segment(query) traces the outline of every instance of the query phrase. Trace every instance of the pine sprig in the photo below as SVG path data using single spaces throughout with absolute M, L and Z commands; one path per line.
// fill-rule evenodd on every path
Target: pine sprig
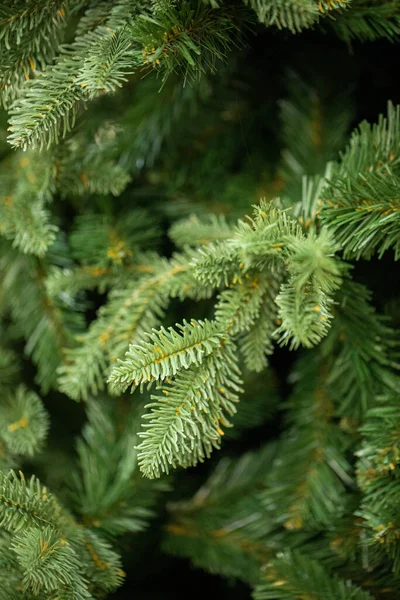
M 17 96 L 23 83 L 32 77 L 49 63 L 57 51 L 60 43 L 62 34 L 68 22 L 68 13 L 75 3 L 73 0 L 31 0 L 21 3 L 12 0 L 0 3 L 0 46 L 2 50 L 2 62 L 0 66 L 0 100 L 6 108 Z
M 138 462 L 143 473 L 150 478 L 159 477 L 162 472 L 168 473 L 171 468 L 193 466 L 209 457 L 213 448 L 219 448 L 223 433 L 222 426 L 229 426 L 228 416 L 234 414 L 241 383 L 233 346 L 227 345 L 214 350 L 212 354 L 202 359 L 201 363 L 193 362 L 191 367 L 180 371 L 173 382 L 169 380 L 160 389 L 162 394 L 152 396 L 153 402 L 145 407 L 152 409 L 144 418 L 151 421 L 144 425 L 145 431 L 138 434 L 144 439 L 138 447 L 139 453 Z
M 19 478 L 13 470 L 7 474 L 0 472 L 0 526 L 11 532 L 17 532 L 25 530 L 31 527 L 51 527 L 63 531 L 69 526 L 69 516 L 42 484 L 34 475 L 27 481 L 21 472 Z
M 131 385 L 136 386 L 141 384 L 174 376 L 181 369 L 187 369 L 192 365 L 201 364 L 204 358 L 219 349 L 224 342 L 225 336 L 219 324 L 206 321 L 193 321 L 189 323 L 184 320 L 183 325 L 177 324 L 178 332 L 171 328 L 167 330 L 162 327 L 158 331 L 148 334 L 148 341 L 136 346 L 132 345 L 119 365 L 114 367 L 109 379 L 112 386 L 120 390 L 124 390 Z
M 81 600 L 86 600 L 91 598 L 86 582 L 81 576 L 79 559 L 73 547 L 50 526 L 43 529 L 30 529 L 13 537 L 12 547 L 17 556 L 17 560 L 23 571 L 22 588 L 24 592 L 31 591 L 36 595 L 43 591 L 50 593 L 65 587 L 70 590 L 71 597 Z
M 77 85 L 83 86 L 90 96 L 95 96 L 100 92 L 109 93 L 114 91 L 123 85 L 127 80 L 127 76 L 132 73 L 136 62 L 133 47 L 133 41 L 128 28 L 122 27 L 114 31 L 107 27 L 99 27 L 91 34 L 87 34 L 91 39 L 89 50 L 85 58 L 76 81 Z

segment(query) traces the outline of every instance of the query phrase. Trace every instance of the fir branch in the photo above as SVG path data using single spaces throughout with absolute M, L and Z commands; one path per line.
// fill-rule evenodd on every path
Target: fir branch
M 353 133 L 346 151 L 342 154 L 340 163 L 332 177 L 332 181 L 335 182 L 335 177 L 347 177 L 356 181 L 359 176 L 374 173 L 385 172 L 388 167 L 394 169 L 398 167 L 400 160 L 398 153 L 400 141 L 400 107 L 388 102 L 387 116 L 380 115 L 377 123 L 371 125 L 364 120 Z
M 106 0 L 100 0 L 94 5 L 92 5 L 87 8 L 78 23 L 76 33 L 76 37 L 80 37 L 100 26 L 107 27 L 114 30 L 121 26 L 132 25 L 136 16 L 142 11 L 149 8 L 146 0 L 114 0 L 112 4 Z
M 192 264 L 194 268 L 194 275 L 200 282 L 214 287 L 218 287 L 224 284 L 225 286 L 238 281 L 239 275 L 236 275 L 240 269 L 239 265 L 240 263 L 238 255 L 234 248 L 230 245 L 230 239 L 225 242 L 216 242 L 208 244 L 207 246 L 198 248 L 196 255 L 193 259 Z
M 214 352 L 223 345 L 225 337 L 219 324 L 206 321 L 198 321 L 192 320 L 189 324 L 184 320 L 183 325 L 177 324 L 178 332 L 171 328 L 167 330 L 162 327 L 158 331 L 154 330 L 146 336 L 150 341 L 137 345 L 131 345 L 120 365 L 115 366 L 110 376 L 109 381 L 114 388 L 122 391 L 131 385 L 135 386 L 148 381 L 163 380 L 168 377 L 174 376 L 181 369 L 187 369 L 192 365 L 201 364 L 204 358 Z
M 112 268 L 102 267 L 104 268 L 96 267 L 83 266 L 72 268 L 55 268 L 50 271 L 46 283 L 46 289 L 50 297 L 57 298 L 68 295 L 70 298 L 81 292 L 96 289 L 102 294 L 113 285 L 118 282 L 118 276 Z
M 138 447 L 139 453 L 138 462 L 143 473 L 150 478 L 159 477 L 162 472 L 168 473 L 171 467 L 195 465 L 209 456 L 213 448 L 219 448 L 223 431 L 220 426 L 230 426 L 227 417 L 235 412 L 234 403 L 238 401 L 237 394 L 240 389 L 239 373 L 233 347 L 228 345 L 215 350 L 212 355 L 204 358 L 200 362 L 194 362 L 190 368 L 181 370 L 174 381 L 159 388 L 165 396 L 151 396 L 156 401 L 146 406 L 153 410 L 143 418 L 152 420 L 149 424 L 144 425 L 145 431 L 139 434 L 144 439 Z
M 94 97 L 100 92 L 110 93 L 121 87 L 123 83 L 127 81 L 127 75 L 132 74 L 132 67 L 135 66 L 135 56 L 131 34 L 128 28 L 122 27 L 114 31 L 107 27 L 98 27 L 95 31 L 87 36 L 90 41 L 89 50 L 85 58 L 79 74 L 76 80 L 76 84 L 84 87 L 90 97 Z
M 225 58 L 234 45 L 239 45 L 239 30 L 240 12 L 233 8 L 212 10 L 199 0 L 193 4 L 182 0 L 176 5 L 165 1 L 154 9 L 151 15 L 142 12 L 128 25 L 120 25 L 121 15 L 125 9 L 121 7 L 122 13 L 117 16 L 118 11 L 105 12 L 101 19 L 109 17 L 108 25 L 99 24 L 94 30 L 92 26 L 97 20 L 97 16 L 86 21 L 74 42 L 63 47 L 55 62 L 32 81 L 25 82 L 20 99 L 13 105 L 11 112 L 9 142 L 15 147 L 48 147 L 65 135 L 73 126 L 81 104 L 102 93 L 113 91 L 119 87 L 134 67 L 141 65 L 151 65 L 162 72 L 164 79 L 174 71 L 179 71 L 184 78 L 197 77 L 205 71 L 214 72 L 217 64 Z
M 272 369 L 270 369 L 261 374 L 253 374 L 257 370 L 253 364 L 250 368 L 246 365 L 248 372 L 244 371 L 243 382 L 244 393 L 240 400 L 240 405 L 239 409 L 230 419 L 232 426 L 225 431 L 225 440 L 238 440 L 247 432 L 271 422 L 277 414 L 280 402 L 280 398 L 278 382 Z M 238 347 L 241 342 L 239 337 Z
M 282 260 L 288 257 L 290 250 L 290 245 L 296 238 L 301 239 L 304 235 L 298 222 L 290 216 L 288 211 L 281 208 L 278 200 L 270 202 L 264 200 L 254 207 L 254 216 L 247 221 L 239 221 L 236 234 L 232 242 L 233 247 L 237 249 L 243 268 L 256 267 L 260 269 L 277 270 Z
M 158 240 L 158 230 L 157 225 L 147 212 L 138 209 L 123 215 L 117 220 L 101 214 L 87 214 L 79 216 L 75 221 L 70 237 L 70 241 L 73 257 L 85 265 L 101 268 L 130 263 L 138 267 L 138 273 L 142 267 L 144 273 L 147 265 L 150 273 L 152 272 L 152 264 L 156 259 L 155 254 L 140 253 L 140 250 L 148 246 L 154 247 Z M 134 254 L 139 254 L 139 259 L 131 260 Z
M 16 353 L 9 349 L 0 347 L 0 390 L 3 390 L 16 381 L 17 377 L 20 373 L 21 367 Z
M 299 289 L 295 287 L 294 283 L 291 279 L 288 284 L 283 284 L 276 299 L 279 308 L 277 321 L 281 323 L 274 333 L 280 345 L 290 345 L 290 349 L 297 349 L 300 345 L 310 348 L 318 344 L 327 334 L 331 325 L 333 300 L 324 292 L 309 285 Z
M 303 205 L 303 199 L 299 202 L 302 190 L 302 180 L 304 176 L 322 175 L 326 169 L 326 163 L 337 158 L 339 151 L 345 146 L 353 113 L 348 91 L 339 93 L 333 87 L 325 72 L 322 74 L 317 70 L 309 72 L 307 68 L 297 72 L 289 71 L 286 77 L 287 95 L 285 99 L 280 102 L 280 118 L 282 125 L 282 140 L 281 163 L 278 170 L 278 175 L 283 181 L 283 195 L 288 197 L 291 203 L 297 203 Z M 307 214 L 306 219 L 311 216 Z
M 378 401 L 376 407 L 370 409 L 366 414 L 365 422 L 361 429 L 364 439 L 363 448 L 358 452 L 358 456 L 362 458 L 363 461 L 367 460 L 373 463 L 373 467 L 377 473 L 382 473 L 388 475 L 395 470 L 400 461 L 400 416 L 395 395 L 391 396 L 382 396 Z
M 332 316 L 331 307 L 333 302 L 332 293 L 340 287 L 345 266 L 334 258 L 334 253 L 337 247 L 327 230 L 322 230 L 318 237 L 312 230 L 307 238 L 302 239 L 294 238 L 288 245 L 288 270 L 290 274 L 289 282 L 282 285 L 276 301 L 279 308 L 278 317 L 281 323 L 275 334 L 281 344 L 290 344 L 292 348 L 296 348 L 300 345 L 311 347 L 315 345 L 327 334 Z
M 87 135 L 83 132 L 72 135 L 59 150 L 58 154 L 56 183 L 58 192 L 64 197 L 68 197 L 72 194 L 82 196 L 88 194 L 112 194 L 116 196 L 120 195 L 131 180 L 129 173 L 121 164 L 117 156 L 116 139 L 119 132 L 117 126 L 112 123 L 106 123 L 95 131 L 94 135 Z
M 63 30 L 66 26 L 70 6 L 75 3 L 70 0 L 28 0 L 22 3 L 13 0 L 0 3 L 0 46 L 2 50 L 2 62 L 0 66 L 0 99 L 6 108 L 17 96 L 24 81 L 28 80 L 49 63 L 58 49 L 60 43 Z
M 54 142 L 58 142 L 59 138 L 64 136 L 74 125 L 80 103 L 85 99 L 86 94 L 84 88 L 76 83 L 83 59 L 80 53 L 66 48 L 55 64 L 39 75 L 36 79 L 26 82 L 21 98 L 14 105 L 10 112 L 9 143 L 16 148 L 47 148 Z M 80 47 L 81 52 L 83 55 L 83 47 Z M 86 53 L 89 47 L 85 47 Z
M 63 47 L 55 63 L 42 72 L 35 80 L 26 82 L 20 100 L 14 104 L 11 111 L 9 140 L 12 146 L 24 149 L 28 147 L 48 147 L 66 134 L 74 125 L 80 104 L 102 91 L 104 85 L 109 92 L 116 87 L 125 76 L 130 50 L 125 31 L 114 32 L 99 26 L 96 30 L 77 38 L 73 43 Z M 89 66 L 100 59 L 103 65 L 102 74 L 97 73 L 97 78 L 87 80 Z M 104 62 L 108 64 L 105 69 Z
M 70 597 L 76 600 L 86 600 L 91 598 L 86 582 L 82 577 L 80 573 L 81 568 L 78 557 L 68 541 L 60 537 L 58 533 L 51 527 L 46 527 L 42 529 L 29 529 L 13 537 L 12 546 L 23 571 L 22 588 L 24 592 L 31 591 L 36 595 L 43 591 L 49 593 L 65 588 L 70 588 Z
M 215 318 L 217 322 L 221 324 L 229 335 L 234 335 L 240 332 L 247 331 L 254 324 L 255 320 L 259 314 L 267 283 L 257 275 L 246 274 L 247 279 L 242 283 L 237 283 L 230 288 L 221 292 L 215 310 Z
M 39 481 L 34 475 L 27 482 L 21 472 L 19 477 L 11 470 L 8 474 L 0 472 L 0 526 L 11 532 L 21 532 L 31 527 L 51 527 L 63 532 L 69 526 L 70 517 L 60 506 L 55 499 Z
M 296 237 L 289 242 L 289 247 L 288 252 L 290 256 L 288 269 L 293 281 L 294 285 L 298 290 L 309 282 L 314 286 L 325 292 L 331 292 L 339 288 L 341 284 L 343 272 L 345 272 L 345 265 L 335 258 L 335 252 L 340 248 L 328 229 L 322 229 L 317 235 L 315 231 L 311 230 L 306 238 L 302 239 Z

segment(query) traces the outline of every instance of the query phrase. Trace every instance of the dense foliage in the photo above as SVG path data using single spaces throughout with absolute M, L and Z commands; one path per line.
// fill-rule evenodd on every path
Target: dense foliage
M 255 600 L 365 600 L 398 598 L 400 587 L 400 363 L 399 359 L 400 287 L 395 275 L 400 252 L 400 110 L 395 97 L 361 98 L 360 65 L 380 47 L 386 60 L 400 42 L 400 4 L 399 0 L 9 0 L 0 2 L 0 235 L 0 600 L 86 600 L 120 596 L 127 569 L 132 581 L 160 568 L 168 555 L 189 559 L 193 565 L 250 586 Z

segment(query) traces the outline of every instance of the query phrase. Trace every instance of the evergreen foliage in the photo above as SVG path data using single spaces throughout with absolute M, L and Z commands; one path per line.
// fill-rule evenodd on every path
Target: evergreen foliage
M 161 552 L 188 560 L 197 567 L 250 586 L 255 600 L 396 600 L 400 590 L 400 433 L 399 286 L 395 273 L 400 254 L 400 108 L 385 96 L 386 113 L 354 100 L 340 56 L 360 66 L 364 50 L 384 39 L 395 49 L 400 37 L 400 2 L 367 0 L 13 0 L 0 2 L 0 542 L 0 600 L 95 600 L 119 595 L 126 576 L 139 581 L 149 560 L 164 561 L 153 549 L 161 539 Z M 310 39 L 315 49 L 298 58 Z

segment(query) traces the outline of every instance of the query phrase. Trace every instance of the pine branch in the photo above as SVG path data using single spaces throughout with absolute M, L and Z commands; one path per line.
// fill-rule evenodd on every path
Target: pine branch
M 77 556 L 72 546 L 51 527 L 46 527 L 42 529 L 29 529 L 13 537 L 12 546 L 23 571 L 22 588 L 24 592 L 31 591 L 37 596 L 42 590 L 48 593 L 56 591 L 65 587 L 70 590 L 70 597 L 76 600 L 86 600 L 91 598 L 86 582 L 80 574 L 81 567 Z
M 76 84 L 84 87 L 90 97 L 94 97 L 100 92 L 109 93 L 113 92 L 122 86 L 127 80 L 127 76 L 133 73 L 132 68 L 136 62 L 133 47 L 132 37 L 128 28 L 122 27 L 114 31 L 107 27 L 98 27 L 95 31 L 87 36 L 90 41 L 90 45 L 79 74 L 76 80 Z
M 28 80 L 49 63 L 58 49 L 64 28 L 66 27 L 68 14 L 71 6 L 75 3 L 70 0 L 28 0 L 22 3 L 13 0 L 0 3 L 0 42 L 2 50 L 2 62 L 0 66 L 0 99 L 6 108 L 16 98 L 24 81 Z
M 220 426 L 229 426 L 228 416 L 236 411 L 234 404 L 238 401 L 237 393 L 240 389 L 240 379 L 233 348 L 228 345 L 223 348 L 215 351 L 212 356 L 204 358 L 200 364 L 195 363 L 189 369 L 180 371 L 175 380 L 159 389 L 165 394 L 151 397 L 156 401 L 146 406 L 153 410 L 143 418 L 152 420 L 149 424 L 144 425 L 145 431 L 139 434 L 144 439 L 138 447 L 139 453 L 138 459 L 141 470 L 149 478 L 159 477 L 162 472 L 169 473 L 170 467 L 175 468 L 179 465 L 185 467 L 197 464 L 209 456 L 213 448 L 219 448 L 223 431 Z
M 33 476 L 27 482 L 21 472 L 19 477 L 11 470 L 8 474 L 0 472 L 0 524 L 6 531 L 15 532 L 21 532 L 32 527 L 51 527 L 64 532 L 69 525 L 70 517 L 59 505 L 50 492 Z
M 192 320 L 189 324 L 184 320 L 183 325 L 177 324 L 178 332 L 171 328 L 167 330 L 161 326 L 159 331 L 154 330 L 146 336 L 151 341 L 136 345 L 131 345 L 125 356 L 124 361 L 120 361 L 120 366 L 115 366 L 110 376 L 109 381 L 114 388 L 122 391 L 131 385 L 135 386 L 144 383 L 159 380 L 174 376 L 181 369 L 187 369 L 192 365 L 200 365 L 205 357 L 213 353 L 223 345 L 225 337 L 219 324 L 206 321 L 198 321 Z

